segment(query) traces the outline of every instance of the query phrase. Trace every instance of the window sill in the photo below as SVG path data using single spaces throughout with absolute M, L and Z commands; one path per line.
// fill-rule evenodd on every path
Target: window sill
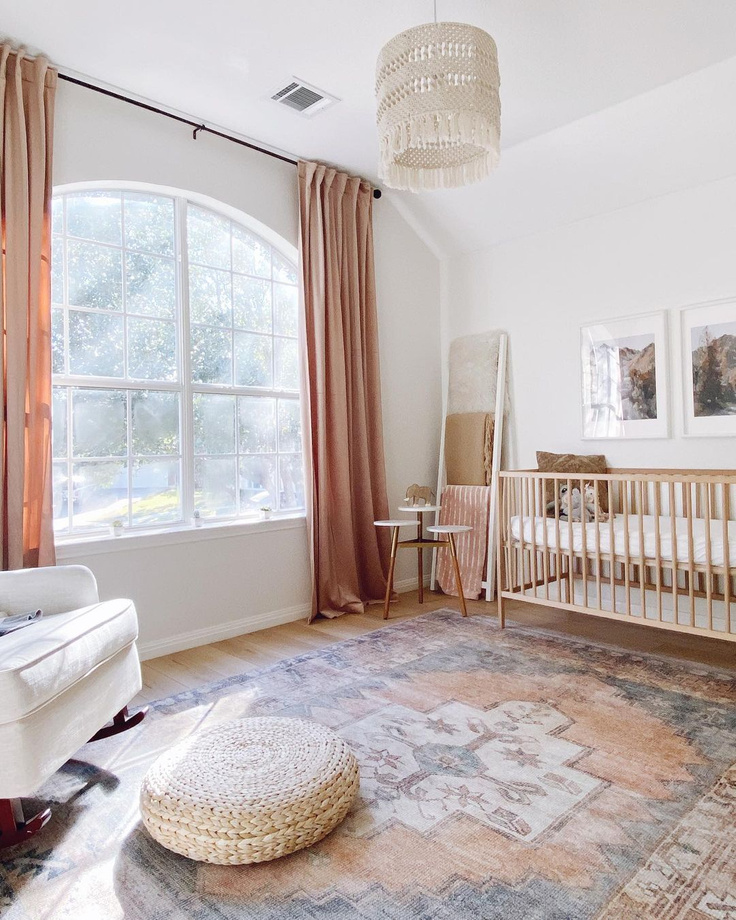
M 56 557 L 60 562 L 80 556 L 103 554 L 120 551 L 130 551 L 179 544 L 285 530 L 301 529 L 305 527 L 306 518 L 304 511 L 292 514 L 283 514 L 269 519 L 243 520 L 202 524 L 201 526 L 185 525 L 154 531 L 127 532 L 118 537 L 105 534 L 59 538 L 56 542 Z

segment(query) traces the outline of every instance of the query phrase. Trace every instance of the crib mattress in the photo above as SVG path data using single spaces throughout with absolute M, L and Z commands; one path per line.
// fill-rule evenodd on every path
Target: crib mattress
M 611 553 L 611 521 L 569 524 L 561 519 L 559 549 L 581 554 L 583 550 L 583 527 L 588 553 L 596 553 L 596 525 L 600 532 L 600 551 L 603 556 Z M 675 549 L 678 564 L 706 564 L 706 522 L 702 519 L 692 519 L 693 558 L 689 559 L 688 519 L 675 517 Z M 511 520 L 511 532 L 515 540 L 520 541 L 523 527 L 523 542 L 531 544 L 533 531 L 538 550 L 543 550 L 545 526 L 547 547 L 554 550 L 558 548 L 556 542 L 556 523 L 554 518 L 513 516 Z M 640 521 L 642 526 L 645 559 L 654 560 L 656 556 L 656 517 L 652 515 L 628 515 L 628 554 L 633 563 L 640 559 Z M 723 521 L 710 521 L 710 561 L 713 566 L 724 566 L 724 544 Z M 673 561 L 672 518 L 663 516 L 659 518 L 660 542 L 660 558 L 664 561 Z M 625 535 L 626 525 L 623 515 L 615 515 L 613 522 L 613 553 L 618 556 L 625 555 L 626 539 Z M 728 565 L 736 568 L 736 522 L 728 522 Z M 572 530 L 572 547 L 570 547 L 570 530 Z

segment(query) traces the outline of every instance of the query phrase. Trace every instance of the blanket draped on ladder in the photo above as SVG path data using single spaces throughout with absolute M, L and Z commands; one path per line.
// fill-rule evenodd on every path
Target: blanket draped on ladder
M 463 524 L 474 528 L 469 532 L 455 537 L 464 595 L 468 598 L 478 598 L 482 590 L 482 584 L 487 556 L 487 540 L 490 494 L 490 488 L 486 486 L 468 485 L 448 485 L 441 496 L 440 524 Z M 446 549 L 438 552 L 437 577 L 440 587 L 445 594 L 457 596 L 457 592 L 450 553 Z

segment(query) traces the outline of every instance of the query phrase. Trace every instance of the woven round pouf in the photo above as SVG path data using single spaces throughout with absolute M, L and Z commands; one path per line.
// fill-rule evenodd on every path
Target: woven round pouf
M 144 823 L 151 835 L 166 848 L 192 859 L 217 864 L 241 864 L 268 861 L 311 845 L 326 836 L 346 816 L 359 790 L 359 771 L 357 761 L 345 741 L 323 725 L 297 719 L 264 717 L 233 721 L 197 735 L 172 748 L 153 764 L 143 781 L 140 806 Z

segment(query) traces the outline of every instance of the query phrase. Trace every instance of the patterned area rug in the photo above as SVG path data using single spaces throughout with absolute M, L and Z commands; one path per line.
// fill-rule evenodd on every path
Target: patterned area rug
M 54 807 L 54 819 L 40 837 L 3 855 L 0 894 L 7 920 L 145 918 L 149 920 L 308 920 L 354 918 L 361 920 L 491 920 L 643 920 L 736 920 L 736 677 L 732 674 L 518 627 L 499 632 L 491 618 L 439 611 L 255 672 L 157 702 L 142 728 L 86 748 L 41 791 Z M 218 867 L 195 863 L 165 851 L 142 830 L 136 805 L 140 780 L 151 761 L 171 744 L 206 725 L 249 715 L 298 716 L 327 724 L 349 741 L 361 762 L 361 795 L 348 819 L 324 842 L 280 861 L 248 867 Z

